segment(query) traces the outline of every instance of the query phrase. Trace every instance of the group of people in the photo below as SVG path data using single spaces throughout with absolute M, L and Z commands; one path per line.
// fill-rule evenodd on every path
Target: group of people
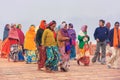
M 38 30 L 36 31 L 35 25 L 31 25 L 25 35 L 24 34 L 22 31 L 22 26 L 21 24 L 15 25 L 17 24 L 11 24 L 13 25 L 6 24 L 4 31 L 2 46 L 1 53 L 1 57 L 4 58 L 8 58 L 8 62 L 9 61 L 13 60 L 14 62 L 21 61 L 26 61 L 27 64 L 34 63 L 38 63 L 38 69 L 40 70 L 45 69 L 47 72 L 58 71 L 58 67 L 60 67 L 60 70 L 65 72 L 69 70 L 69 65 L 70 67 L 69 60 L 72 59 L 76 59 L 76 52 L 75 48 L 76 40 L 76 33 L 74 29 L 73 28 L 73 24 L 71 23 L 67 24 L 64 20 L 59 26 L 60 27 L 56 27 L 56 21 L 51 21 L 48 25 L 45 20 L 42 20 L 40 23 Z
M 22 53 L 23 53 L 24 38 L 24 34 L 21 29 L 22 27 L 22 25 L 20 24 L 17 25 L 13 24 L 12 25 L 6 24 L 5 29 L 4 27 L 3 39 L 1 53 L 1 57 L 6 58 L 8 58 L 9 62 L 11 58 L 15 61 L 19 60 L 20 61 L 24 61 L 24 58 Z
M 86 53 L 89 49 L 89 44 L 90 38 L 87 33 L 87 29 L 88 27 L 87 25 L 83 25 L 80 30 L 77 37 L 75 30 L 72 28 L 74 27 L 72 23 L 67 24 L 64 20 L 57 28 L 56 25 L 57 24 L 54 20 L 47 24 L 46 20 L 42 20 L 40 23 L 39 27 L 36 32 L 36 30 L 35 25 L 31 25 L 25 35 L 24 37 L 24 33 L 22 31 L 22 26 L 21 24 L 15 25 L 17 24 L 11 24 L 13 25 L 6 24 L 4 31 L 2 46 L 1 53 L 1 57 L 6 58 L 8 58 L 8 61 L 12 60 L 16 62 L 17 61 L 26 61 L 27 64 L 33 63 L 37 63 L 38 65 L 38 70 L 44 70 L 47 72 L 54 72 L 59 70 L 60 68 L 60 71 L 66 72 L 69 70 L 70 64 L 70 59 L 76 60 L 78 65 L 83 64 L 86 66 L 88 66 L 90 62 L 90 56 L 86 55 Z M 108 62 L 108 67 L 111 68 L 118 68 L 118 62 L 120 55 L 119 49 L 120 47 L 120 28 L 119 30 L 120 23 L 118 22 L 115 23 L 115 27 L 114 28 L 110 30 L 110 28 L 111 24 L 108 22 L 105 27 L 105 22 L 104 20 L 100 20 L 99 22 L 99 26 L 100 27 L 96 28 L 94 35 L 96 42 L 97 40 L 96 51 L 93 58 L 92 57 L 92 62 L 95 63 L 97 59 L 102 64 L 106 64 L 106 46 L 112 46 L 110 47 L 112 51 L 112 52 L 110 60 Z M 76 42 L 78 39 L 78 52 L 76 52 L 76 46 L 77 46 Z M 101 48 L 102 52 L 100 52 L 100 50 Z
M 114 27 L 115 28 L 110 29 L 111 25 L 109 21 L 106 25 L 105 27 L 105 22 L 104 20 L 100 20 L 99 23 L 99 27 L 97 28 L 96 29 L 94 33 L 94 37 L 97 43 L 96 47 L 96 51 L 94 57 L 92 58 L 92 62 L 95 63 L 98 58 L 99 63 L 100 61 L 102 65 L 103 63 L 103 65 L 107 63 L 108 68 L 117 69 L 119 69 L 120 67 L 120 63 L 119 65 L 120 61 L 120 24 L 119 22 L 115 22 Z M 110 58 L 107 62 L 106 57 L 106 47 L 109 47 L 108 51 L 110 54 L 109 53 Z M 102 51 L 100 52 L 100 49 Z M 103 54 L 99 54 L 101 53 L 102 53 Z

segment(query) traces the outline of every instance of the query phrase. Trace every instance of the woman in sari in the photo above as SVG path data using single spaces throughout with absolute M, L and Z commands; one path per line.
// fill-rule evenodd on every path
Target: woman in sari
M 69 68 L 68 69 L 69 65 L 70 51 L 71 47 L 70 43 L 70 39 L 67 29 L 67 25 L 65 22 L 62 26 L 62 27 L 59 31 L 57 37 L 59 49 L 61 56 L 61 60 L 60 67 L 61 71 L 67 72 Z
M 34 63 L 38 62 L 37 61 L 36 55 L 35 51 L 36 53 L 36 49 L 35 36 L 36 36 L 35 31 L 35 26 L 33 25 L 32 24 L 26 34 L 24 44 L 25 53 L 26 61 L 27 64 Z
M 80 63 L 79 62 L 82 62 L 83 64 L 86 65 L 86 66 L 89 65 L 89 57 L 85 57 L 85 52 L 86 52 L 86 50 L 88 49 L 88 42 L 90 39 L 89 39 L 89 36 L 87 35 L 87 25 L 82 26 L 81 30 L 78 36 L 78 41 L 79 41 L 79 54 L 77 60 L 78 65 L 80 65 Z M 87 61 L 85 59 L 87 59 Z M 86 58 L 84 59 L 84 58 Z M 84 60 L 85 60 L 85 61 Z M 88 62 L 87 61 L 88 61 Z
M 15 23 L 14 25 L 12 25 L 10 30 L 9 33 L 8 38 L 4 40 L 6 41 L 3 42 L 2 51 L 2 57 L 7 58 L 8 58 L 9 62 L 11 57 L 11 59 L 14 59 L 12 60 L 16 62 L 18 59 L 18 55 L 17 50 L 18 50 L 17 46 L 19 43 L 19 37 L 17 31 Z M 17 57 L 15 58 L 13 57 L 14 55 L 12 55 L 13 51 L 15 55 Z M 14 47 L 13 48 L 13 46 L 14 46 Z M 15 52 L 15 50 L 16 50 L 16 51 Z M 9 55 L 10 55 L 10 56 L 9 57 Z
M 7 38 L 9 33 L 10 27 L 10 25 L 8 24 L 6 24 L 4 30 L 3 37 L 3 41 Z
M 73 28 L 73 24 L 71 22 L 69 25 L 68 33 L 70 38 L 71 44 L 71 48 L 70 59 L 75 59 L 76 57 L 76 55 L 75 45 L 76 41 L 76 33 L 74 29 Z
M 42 39 L 42 35 L 43 33 L 46 28 L 46 21 L 44 20 L 42 20 L 40 24 L 39 28 L 36 35 L 36 40 L 37 48 L 39 53 L 38 64 L 38 70 L 42 69 L 44 67 L 46 59 L 46 52 L 45 48 L 43 49 L 41 45 Z
M 24 47 L 23 49 L 24 40 L 24 36 L 25 38 L 24 34 L 21 29 L 22 27 L 22 25 L 20 24 L 17 25 L 17 30 L 20 41 L 19 49 L 18 58 L 19 61 L 24 61 L 23 51 Z
M 47 59 L 45 65 L 47 73 L 48 72 L 58 71 L 58 63 L 59 59 L 58 54 L 58 49 L 57 45 L 56 36 L 54 29 L 56 27 L 56 23 L 57 22 L 54 21 L 50 22 L 47 28 L 47 30 L 46 28 L 42 36 L 42 48 L 46 48 L 46 53 Z

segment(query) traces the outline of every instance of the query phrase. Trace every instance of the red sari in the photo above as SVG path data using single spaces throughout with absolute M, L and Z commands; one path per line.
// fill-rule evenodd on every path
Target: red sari
M 9 52 L 10 54 L 10 49 L 11 45 L 16 44 L 18 44 L 19 39 L 18 34 L 16 28 L 11 28 L 11 30 L 9 32 L 8 38 L 5 40 L 4 41 L 2 45 L 1 56 L 3 58 L 8 58 Z
M 14 39 L 8 39 L 8 38 L 3 42 L 2 47 L 1 54 L 2 52 L 1 57 L 3 58 L 7 58 L 10 52 L 10 46 L 14 44 L 18 44 L 18 40 Z

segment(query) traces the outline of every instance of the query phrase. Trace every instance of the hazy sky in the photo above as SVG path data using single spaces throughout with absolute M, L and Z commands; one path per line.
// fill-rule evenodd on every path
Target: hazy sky
M 81 26 L 85 24 L 87 24 L 89 28 L 88 27 L 88 32 L 91 38 L 91 40 L 94 40 L 93 35 L 93 33 L 96 27 L 98 27 L 98 23 L 99 19 L 103 19 L 107 21 L 110 21 L 112 24 L 116 21 L 120 21 L 120 0 L 0 0 L 0 37 L 2 40 L 3 30 L 6 23 L 12 24 L 10 23 L 21 23 L 23 26 L 23 31 L 26 32 L 31 24 L 39 25 L 40 21 L 40 20 L 44 19 L 48 21 L 46 22 L 50 22 L 52 20 L 56 20 L 58 25 L 63 21 L 65 20 L 68 23 L 72 23 L 74 24 L 74 28 L 75 28 L 78 34 L 79 31 Z

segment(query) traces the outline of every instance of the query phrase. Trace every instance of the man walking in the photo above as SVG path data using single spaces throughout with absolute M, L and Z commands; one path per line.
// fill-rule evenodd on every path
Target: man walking
M 120 23 L 119 22 L 115 22 L 114 27 L 110 32 L 110 37 L 109 35 L 110 44 L 112 53 L 112 57 L 111 55 L 109 62 L 108 60 L 108 68 L 112 68 L 116 69 L 120 68 L 119 65 L 120 51 L 120 27 L 119 29 Z
M 108 39 L 108 33 L 109 33 L 107 28 L 105 26 L 104 28 L 105 21 L 103 20 L 99 20 L 99 27 L 97 28 L 96 29 L 94 33 L 94 37 L 97 42 L 95 55 L 94 56 L 92 60 L 93 63 L 95 63 L 97 58 L 98 58 L 100 51 L 100 47 L 102 51 L 101 65 L 102 63 L 103 65 L 106 64 L 106 60 L 105 62 L 106 58 L 106 39 Z

